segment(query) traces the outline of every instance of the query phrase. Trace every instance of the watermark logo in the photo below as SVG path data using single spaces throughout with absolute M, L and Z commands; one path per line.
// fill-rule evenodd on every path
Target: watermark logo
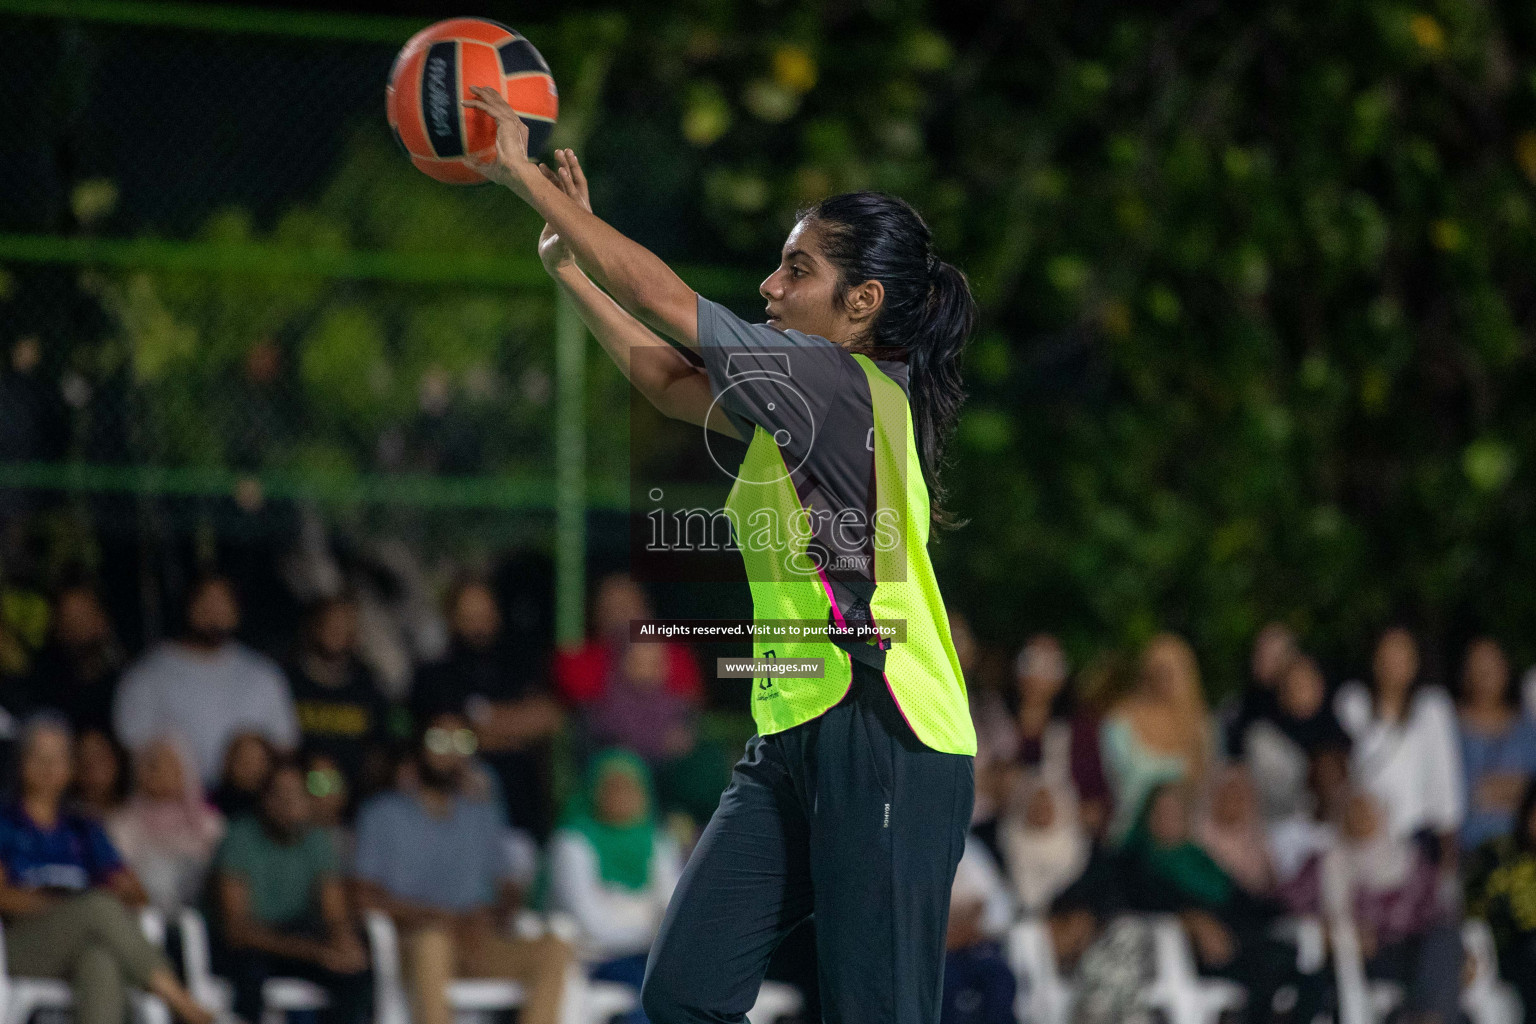
M 909 528 L 905 454 L 881 448 L 891 443 L 877 427 L 862 372 L 851 372 L 846 357 L 822 349 L 791 345 L 774 349 L 753 345 L 734 351 L 710 350 L 711 396 L 704 428 L 662 419 L 632 390 L 630 519 L 631 571 L 641 580 L 739 580 L 743 556 L 752 579 L 772 580 L 885 581 L 904 579 Z M 904 426 L 907 412 L 898 395 L 896 414 Z M 875 465 L 886 467 L 877 487 Z

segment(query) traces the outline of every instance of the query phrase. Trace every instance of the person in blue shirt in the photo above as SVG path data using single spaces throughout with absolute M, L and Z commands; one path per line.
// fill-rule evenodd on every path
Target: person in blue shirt
M 453 1024 L 445 987 L 454 976 L 508 978 L 522 983 L 528 996 L 519 1013 L 522 1024 L 557 1024 L 564 995 L 564 978 L 574 952 L 553 935 L 527 940 L 508 934 L 508 919 L 521 900 L 506 850 L 507 822 L 497 790 L 485 780 L 486 768 L 471 760 L 477 748 L 477 737 L 465 716 L 449 710 L 427 718 L 414 755 L 415 782 L 410 787 L 377 796 L 364 805 L 358 817 L 354 870 L 359 900 L 364 908 L 389 914 L 401 931 L 405 973 L 414 999 L 416 1024 Z
M 98 823 L 64 810 L 63 797 L 71 782 L 73 737 L 63 717 L 46 713 L 29 719 L 19 742 L 19 795 L 0 806 L 0 917 L 4 918 L 7 967 L 12 975 L 63 979 L 72 983 L 77 1024 L 123 1024 L 128 986 L 145 989 L 160 997 L 185 1024 L 212 1024 L 214 1017 L 181 986 L 163 954 L 145 939 L 126 904 L 143 904 L 144 892 Z
M 1511 686 L 1509 663 L 1497 641 L 1485 637 L 1473 641 L 1466 651 L 1458 712 L 1458 723 L 1466 815 L 1461 831 L 1461 846 L 1464 851 L 1476 850 L 1483 843 L 1512 832 L 1516 808 L 1532 776 L 1536 774 L 1536 724 L 1521 714 Z

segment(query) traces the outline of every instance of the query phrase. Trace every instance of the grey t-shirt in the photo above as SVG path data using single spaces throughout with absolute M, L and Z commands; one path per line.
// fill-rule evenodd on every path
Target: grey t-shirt
M 358 817 L 354 875 L 380 886 L 393 895 L 424 906 L 459 913 L 487 908 L 495 902 L 501 881 L 511 878 L 505 841 L 505 820 L 496 802 L 457 797 L 447 818 L 434 817 L 411 793 L 380 794 L 364 805 Z
M 816 527 L 811 543 L 823 559 L 825 574 L 841 612 L 852 624 L 868 617 L 848 584 L 865 585 L 873 581 L 873 531 L 869 526 L 875 514 L 873 408 L 869 381 L 852 353 L 821 337 L 744 321 L 726 308 L 701 296 L 698 301 L 698 346 L 716 399 L 744 440 L 750 442 L 758 426 L 768 432 L 778 444 L 803 508 L 813 509 Z M 899 361 L 876 360 L 876 366 L 907 392 L 907 365 Z M 854 510 L 858 515 L 841 516 L 845 510 Z
M 201 780 L 210 787 L 218 782 L 228 741 L 243 732 L 257 732 L 282 749 L 297 747 L 301 736 L 287 679 L 273 660 L 233 640 L 214 652 L 197 652 L 175 641 L 160 644 L 127 670 L 119 687 L 114 710 L 114 729 L 121 742 L 136 751 L 163 734 L 174 733 L 186 743 L 195 759 Z

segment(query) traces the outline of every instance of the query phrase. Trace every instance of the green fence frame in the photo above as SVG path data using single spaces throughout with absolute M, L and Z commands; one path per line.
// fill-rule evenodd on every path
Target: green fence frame
M 555 464 L 550 478 L 464 479 L 370 475 L 343 478 L 239 473 L 225 470 L 26 463 L 0 466 L 0 487 L 129 493 L 160 496 L 229 495 L 253 484 L 264 497 L 301 499 L 331 504 L 396 503 L 419 507 L 553 512 L 555 521 L 556 637 L 561 646 L 579 643 L 583 635 L 586 549 L 585 515 L 589 508 L 626 509 L 628 495 L 607 489 L 595 494 L 586 477 L 586 443 L 583 401 L 586 331 L 575 311 L 562 295 L 557 300 L 555 343 Z M 262 244 L 230 244 L 143 239 L 113 239 L 0 233 L 0 262 L 114 267 L 222 274 L 296 276 L 382 281 L 403 284 L 457 284 L 533 292 L 553 287 L 535 258 L 419 255 L 372 251 L 296 249 Z M 0 15 L 234 34 L 255 34 L 380 44 L 400 43 L 429 22 L 410 18 L 138 0 L 0 0 Z M 679 267 L 679 272 L 699 290 L 726 295 L 755 289 L 755 284 L 734 271 L 708 267 Z M 578 80 L 577 98 L 595 102 L 597 90 Z M 573 111 L 577 123 L 590 123 L 585 111 Z

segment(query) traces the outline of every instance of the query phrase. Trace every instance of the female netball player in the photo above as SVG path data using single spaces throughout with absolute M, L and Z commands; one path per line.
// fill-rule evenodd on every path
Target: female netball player
M 663 261 L 592 214 L 582 167 L 569 149 L 556 154 L 557 171 L 528 161 L 524 125 L 497 92 L 477 88 L 467 104 L 498 122 L 497 156 L 478 170 L 514 191 L 546 219 L 540 255 L 602 346 L 639 390 L 665 414 L 750 442 L 727 504 L 748 569 L 756 619 L 833 623 L 845 631 L 833 639 L 755 643 L 758 658 L 822 658 L 822 677 L 759 677 L 753 684 L 756 730 L 686 868 L 649 957 L 641 1003 L 654 1024 L 742 1021 L 754 1002 L 770 955 L 786 933 L 814 913 L 824 1019 L 831 1024 L 936 1024 L 939 1018 L 950 890 L 972 811 L 975 738 L 944 608 L 925 549 L 942 450 L 962 399 L 957 362 L 976 315 L 965 277 L 934 254 L 928 228 L 909 205 L 883 194 L 859 193 L 822 200 L 801 217 L 783 246 L 779 265 L 761 285 L 768 322 L 751 325 L 690 289 Z M 905 626 L 895 641 L 849 639 L 855 626 Z M 698 354 L 700 367 L 658 334 Z

